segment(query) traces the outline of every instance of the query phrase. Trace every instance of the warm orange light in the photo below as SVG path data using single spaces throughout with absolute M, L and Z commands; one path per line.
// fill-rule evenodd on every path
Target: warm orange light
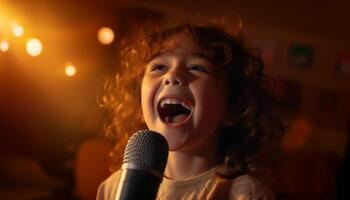
M 107 45 L 111 44 L 114 40 L 115 35 L 112 29 L 108 27 L 102 27 L 98 32 L 98 39 L 103 45 Z
M 42 44 L 40 40 L 36 38 L 34 38 L 30 39 L 27 43 L 26 48 L 27 52 L 29 55 L 34 57 L 40 55 L 43 49 Z
M 76 69 L 74 65 L 70 64 L 66 66 L 65 69 L 65 74 L 70 77 L 75 75 L 76 73 Z
M 305 145 L 310 138 L 313 132 L 313 124 L 308 120 L 303 118 L 299 118 L 292 122 L 289 128 L 288 130 L 287 128 L 286 134 L 282 141 L 282 145 L 283 149 L 288 150 L 295 150 Z
M 24 29 L 21 25 L 14 23 L 12 25 L 12 31 L 15 36 L 18 37 L 22 36 L 24 33 Z
M 9 47 L 9 43 L 6 41 L 4 40 L 0 42 L 0 50 L 4 52 L 8 51 Z

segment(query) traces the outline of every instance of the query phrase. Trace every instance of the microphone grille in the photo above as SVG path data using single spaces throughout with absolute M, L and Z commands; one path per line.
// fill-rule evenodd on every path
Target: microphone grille
M 124 154 L 123 163 L 134 164 L 143 167 L 151 168 L 160 172 L 163 174 L 166 166 L 168 155 L 168 144 L 165 138 L 160 134 L 156 132 L 148 130 L 140 130 L 131 136 L 127 144 Z

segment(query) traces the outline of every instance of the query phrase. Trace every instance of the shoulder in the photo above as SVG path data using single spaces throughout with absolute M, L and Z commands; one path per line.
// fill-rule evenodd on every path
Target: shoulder
M 230 194 L 231 199 L 238 200 L 275 200 L 275 198 L 272 192 L 267 186 L 257 179 L 249 175 L 243 175 L 233 179 L 231 187 Z
M 104 200 L 113 199 L 113 195 L 115 195 L 117 187 L 118 182 L 120 177 L 120 170 L 118 170 L 111 175 L 104 181 L 101 183 L 98 189 L 97 193 L 96 200 Z

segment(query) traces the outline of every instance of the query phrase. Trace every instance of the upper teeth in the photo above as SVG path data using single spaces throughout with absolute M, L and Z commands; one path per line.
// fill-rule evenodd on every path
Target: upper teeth
M 168 99 L 163 99 L 161 102 L 160 106 L 163 107 L 164 107 L 165 104 L 179 104 L 186 108 L 186 109 L 191 110 L 190 106 L 186 105 L 185 102 L 179 101 L 178 99 L 170 98 L 166 98 Z

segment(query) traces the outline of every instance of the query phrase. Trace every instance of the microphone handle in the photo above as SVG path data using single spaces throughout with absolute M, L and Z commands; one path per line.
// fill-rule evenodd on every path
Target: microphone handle
M 122 169 L 121 174 L 116 193 L 115 200 L 155 200 L 157 196 L 158 189 L 161 182 L 161 179 L 145 171 L 137 169 Z

